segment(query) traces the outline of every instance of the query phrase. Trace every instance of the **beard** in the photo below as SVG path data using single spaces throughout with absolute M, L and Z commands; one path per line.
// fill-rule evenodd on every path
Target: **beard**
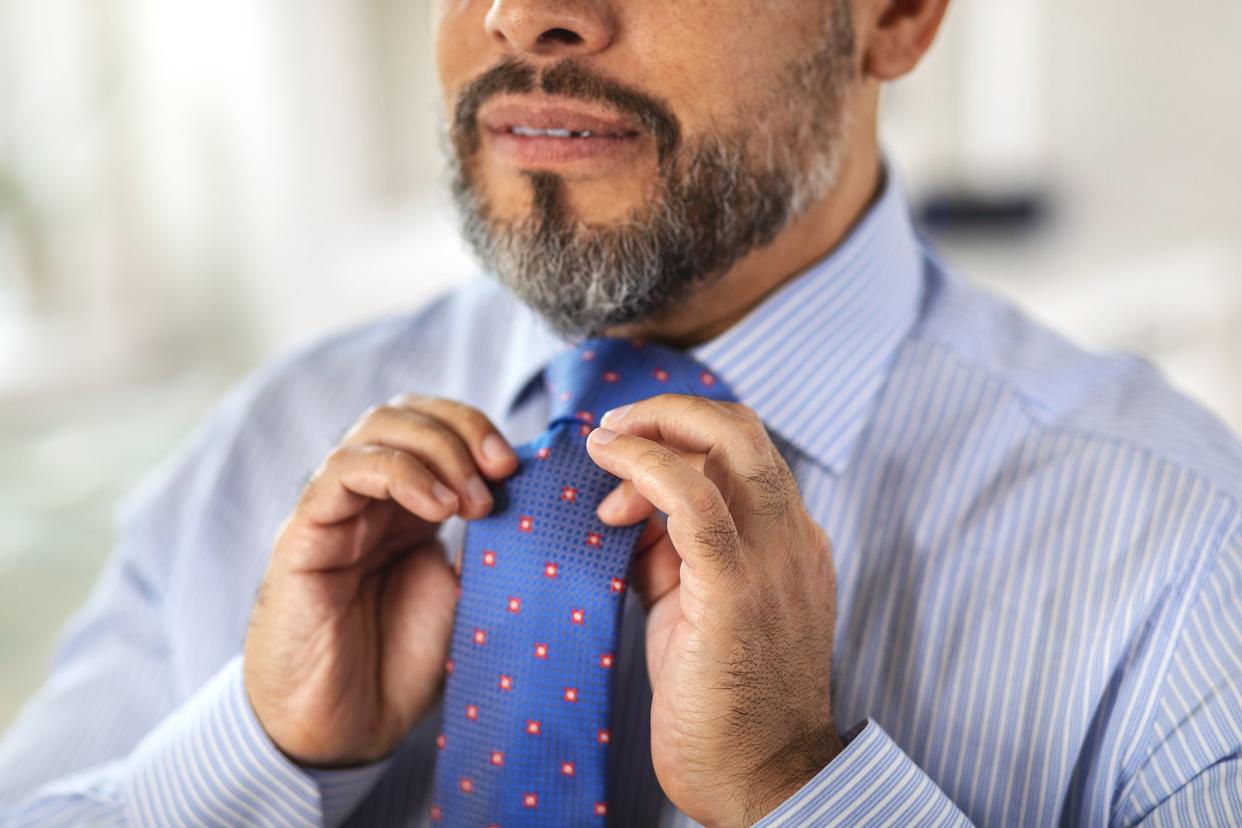
M 843 103 L 853 76 L 853 26 L 847 0 L 834 5 L 823 44 L 810 56 L 787 66 L 755 110 L 739 114 L 739 123 L 760 125 L 682 139 L 679 121 L 662 101 L 585 70 L 567 58 L 539 73 L 517 60 L 506 60 L 474 81 L 460 94 L 449 137 L 451 190 L 465 238 L 484 269 L 542 317 L 551 329 L 567 340 L 605 335 L 605 330 L 671 314 L 694 293 L 721 278 L 741 257 L 770 243 L 791 222 L 834 189 L 842 164 L 848 112 Z M 567 205 L 563 178 L 551 172 L 527 172 L 532 195 L 530 212 L 515 220 L 496 217 L 476 176 L 474 162 L 480 148 L 477 109 L 494 94 L 530 92 L 537 87 L 547 94 L 603 102 L 631 117 L 655 139 L 658 169 L 653 196 L 618 223 L 590 224 L 575 219 Z

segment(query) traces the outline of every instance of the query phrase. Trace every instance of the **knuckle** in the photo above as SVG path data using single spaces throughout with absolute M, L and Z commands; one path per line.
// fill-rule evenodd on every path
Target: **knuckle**
M 388 399 L 388 405 L 396 407 L 413 407 L 425 401 L 426 397 L 420 394 L 408 392 L 403 392 L 394 395 Z
M 760 419 L 754 416 L 743 416 L 741 431 L 745 437 L 749 449 L 757 453 L 767 453 L 771 441 L 766 428 Z
M 779 519 L 789 513 L 789 493 L 787 489 L 785 475 L 778 469 L 770 465 L 761 465 L 752 469 L 744 478 L 753 494 L 754 503 L 752 510 L 756 516 Z
M 456 402 L 452 404 L 455 412 L 463 425 L 467 426 L 469 430 L 477 432 L 489 432 L 495 430 L 491 421 L 481 410 L 464 403 Z
M 421 468 L 421 464 L 411 455 L 404 451 L 384 446 L 375 446 L 373 450 L 377 460 L 387 473 L 391 476 L 408 476 Z
M 706 551 L 706 555 L 721 567 L 731 571 L 737 569 L 741 563 L 740 542 L 731 523 L 724 519 L 712 516 L 702 520 L 695 529 L 695 541 L 698 546 Z
M 342 465 L 350 461 L 357 453 L 353 446 L 347 445 L 338 445 L 330 451 L 321 465 L 315 476 L 337 469 Z
M 635 465 L 638 475 L 648 478 L 656 476 L 662 471 L 672 467 L 680 460 L 673 452 L 662 446 L 654 445 L 645 449 L 635 460 Z
M 360 429 L 367 424 L 372 424 L 386 419 L 391 415 L 393 410 L 391 406 L 384 404 L 373 404 L 367 408 L 359 419 L 356 429 Z
M 715 518 L 719 510 L 719 496 L 717 492 L 712 491 L 708 485 L 697 485 L 691 487 L 686 493 L 686 504 L 697 515 Z
M 364 434 L 373 430 L 380 430 L 384 427 L 384 423 L 392 417 L 394 410 L 391 406 L 382 404 L 373 404 L 366 408 L 358 418 L 344 433 L 341 438 L 342 441 L 356 441 Z
M 686 413 L 690 414 L 713 410 L 718 408 L 720 404 L 716 401 L 710 398 L 699 396 L 683 396 L 685 403 L 685 409 Z

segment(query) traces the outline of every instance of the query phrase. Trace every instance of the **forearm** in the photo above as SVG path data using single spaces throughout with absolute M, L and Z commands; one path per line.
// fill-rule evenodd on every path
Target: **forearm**
M 384 762 L 346 771 L 307 771 L 287 759 L 268 739 L 248 703 L 241 678 L 240 657 L 226 664 L 217 675 L 148 734 L 129 755 L 44 785 L 7 809 L 6 824 L 41 825 L 49 822 L 142 825 L 334 825 L 342 823 L 386 768 Z

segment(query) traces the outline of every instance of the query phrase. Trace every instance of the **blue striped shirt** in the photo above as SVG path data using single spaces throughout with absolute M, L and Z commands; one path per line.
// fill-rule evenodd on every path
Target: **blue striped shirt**
M 912 228 L 901 187 L 891 181 L 846 240 L 826 258 L 792 278 L 725 333 L 691 350 L 760 414 L 796 474 L 806 506 L 833 539 L 839 589 L 831 703 L 848 745 L 825 769 L 762 821 L 762 825 L 1240 825 L 1242 819 L 1242 449 L 1236 436 L 1137 357 L 1087 352 L 946 269 Z M 239 657 L 252 600 L 277 533 L 310 474 L 366 408 L 407 390 L 464 400 L 488 414 L 515 444 L 542 431 L 549 402 L 539 380 L 542 365 L 564 343 L 494 281 L 479 276 L 417 308 L 328 336 L 265 364 L 236 386 L 185 442 L 117 506 L 117 544 L 91 597 L 62 634 L 48 677 L 0 743 L 0 808 L 18 824 L 115 824 L 414 825 L 426 823 L 439 712 L 420 724 L 388 759 L 366 767 L 325 773 L 296 767 L 267 740 L 243 694 Z M 689 825 L 664 797 L 651 770 L 641 611 L 630 595 L 619 647 L 610 800 L 620 825 Z M 455 517 L 440 529 L 448 550 L 456 550 L 464 527 Z

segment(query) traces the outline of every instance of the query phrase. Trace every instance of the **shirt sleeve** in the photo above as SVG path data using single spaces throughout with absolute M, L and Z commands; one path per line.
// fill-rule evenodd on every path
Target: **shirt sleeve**
M 1152 690 L 1158 706 L 1147 731 L 1127 740 L 1137 758 L 1134 768 L 1108 786 L 1117 793 L 1109 812 L 1106 797 L 1100 813 L 1080 813 L 1068 819 L 1074 823 L 1147 828 L 1242 825 L 1242 530 L 1235 530 L 1217 551 L 1216 559 L 1189 607 L 1176 639 L 1171 643 L 1168 669 Z M 850 731 L 845 749 L 795 794 L 755 825 L 759 826 L 884 825 L 971 825 L 969 820 L 872 719 L 868 719 Z
M 242 383 L 163 465 L 147 476 L 114 511 L 117 542 L 89 598 L 63 630 L 46 679 L 0 740 L 0 825 L 94 824 L 155 825 L 336 825 L 344 821 L 384 771 L 386 762 L 355 769 L 326 771 L 300 768 L 274 746 L 254 715 L 243 686 L 240 654 L 227 662 L 201 688 L 178 688 L 165 623 L 166 586 L 180 546 L 176 530 L 199 514 L 252 410 L 251 383 Z
M 1242 529 L 1236 530 L 1222 548 L 1185 619 L 1161 686 L 1155 691 L 1156 709 L 1149 727 L 1136 747 L 1137 769 L 1119 781 L 1118 806 L 1109 823 L 1116 826 L 1191 826 L 1242 825 Z
M 901 825 L 906 826 L 970 826 L 970 821 L 939 788 L 902 750 L 874 720 L 868 718 L 844 734 L 846 746 L 829 764 L 792 796 L 757 823 L 755 827 L 848 825 L 855 826 Z
M 336 826 L 342 824 L 388 765 L 386 761 L 348 770 L 307 770 L 288 760 L 269 740 L 250 707 L 242 682 L 241 656 L 236 657 L 192 697 L 152 730 L 123 761 L 113 761 L 47 784 L 16 806 L 5 824 L 30 825 L 97 823 L 151 826 L 188 825 Z

